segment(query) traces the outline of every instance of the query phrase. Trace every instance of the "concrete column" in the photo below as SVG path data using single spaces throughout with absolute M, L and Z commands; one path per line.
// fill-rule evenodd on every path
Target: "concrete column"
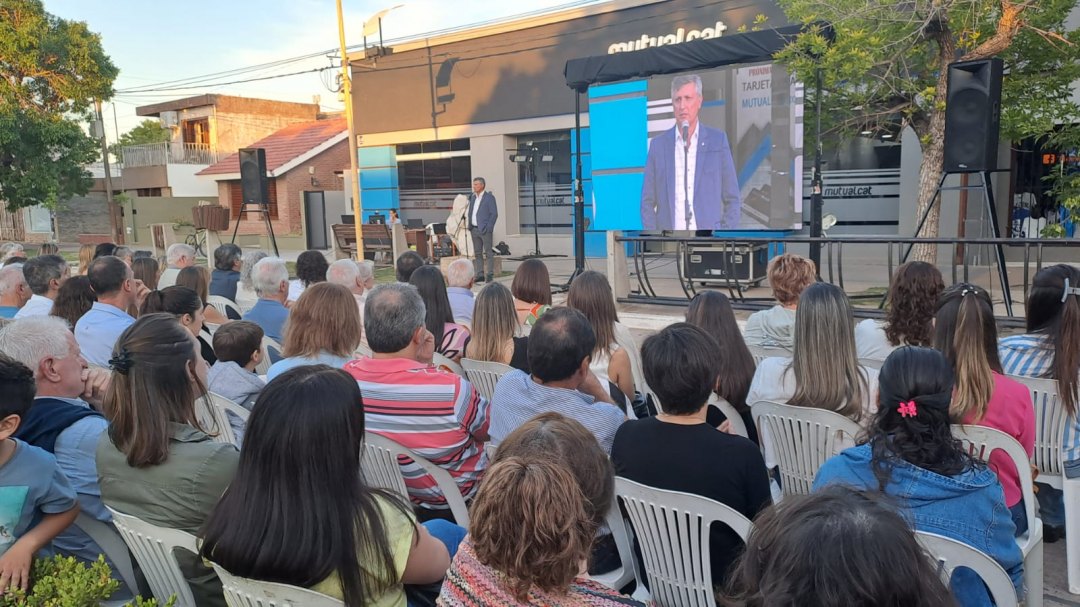
M 493 241 L 505 240 L 508 234 L 520 233 L 519 202 L 518 192 L 519 186 L 517 165 L 509 161 L 510 149 L 516 149 L 516 141 L 514 137 L 502 135 L 491 136 L 473 137 L 470 141 L 472 176 L 485 178 L 487 190 L 495 196 L 498 204 L 499 216 L 495 227 Z

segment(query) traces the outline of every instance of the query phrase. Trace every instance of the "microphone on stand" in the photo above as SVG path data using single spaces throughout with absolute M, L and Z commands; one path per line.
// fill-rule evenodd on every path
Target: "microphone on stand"
M 680 123 L 680 129 L 682 137 L 684 144 L 684 146 L 688 148 L 690 144 L 689 139 L 689 123 L 686 119 Z
M 693 213 L 690 200 L 689 189 L 689 151 L 690 147 L 689 134 L 689 123 L 686 119 L 679 124 L 684 144 L 683 182 L 684 190 L 684 216 L 686 229 L 689 229 L 692 222 Z

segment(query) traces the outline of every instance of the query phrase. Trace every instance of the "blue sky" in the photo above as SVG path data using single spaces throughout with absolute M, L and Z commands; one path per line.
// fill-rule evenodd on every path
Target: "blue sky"
M 188 0 L 183 3 L 162 3 L 144 0 L 43 0 L 47 11 L 59 17 L 87 22 L 91 30 L 101 34 L 104 48 L 121 71 L 116 83 L 115 110 L 120 133 L 140 122 L 134 107 L 209 92 L 311 103 L 313 95 L 319 95 L 325 110 L 340 110 L 344 106 L 327 86 L 333 86 L 333 72 L 314 73 L 226 86 L 204 86 L 168 92 L 136 93 L 130 90 L 167 81 L 260 64 L 338 47 L 335 0 Z M 383 19 L 383 32 L 387 40 L 568 4 L 573 0 L 529 0 L 523 3 L 491 0 L 344 0 L 347 44 L 360 44 L 362 23 L 369 15 L 400 2 L 405 5 Z M 328 57 L 321 57 L 239 76 L 227 80 L 294 72 L 331 65 Z M 105 106 L 105 126 L 110 140 L 115 138 L 112 106 Z

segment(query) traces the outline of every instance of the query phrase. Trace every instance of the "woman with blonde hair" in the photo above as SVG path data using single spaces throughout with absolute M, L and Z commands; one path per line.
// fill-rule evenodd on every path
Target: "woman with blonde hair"
M 633 399 L 635 392 L 634 380 L 629 353 L 616 342 L 616 324 L 619 320 L 611 287 L 604 275 L 594 271 L 586 271 L 575 278 L 570 287 L 566 305 L 583 313 L 592 325 L 596 335 L 596 348 L 593 352 L 590 367 L 597 377 L 609 382 L 618 388 L 627 399 Z
M 92 260 L 93 261 L 96 248 L 96 245 L 90 244 L 85 244 L 80 247 L 78 256 L 79 264 L 78 275 L 86 275 L 89 266 Z
M 519 325 L 511 292 L 501 283 L 493 282 L 484 286 L 476 297 L 474 309 L 471 339 L 467 345 L 464 357 L 478 361 L 498 362 L 529 373 L 528 336 L 517 336 Z
M 612 465 L 593 435 L 576 421 L 556 413 L 544 413 L 523 424 L 502 442 L 470 509 L 471 518 L 469 534 L 456 552 L 436 604 L 447 607 L 544 606 L 556 607 L 641 605 L 586 577 L 587 563 L 594 541 L 613 500 L 614 480 Z
M 284 328 L 282 348 L 283 359 L 273 364 L 267 372 L 267 382 L 288 370 L 299 366 L 323 364 L 340 369 L 350 360 L 360 343 L 361 335 L 361 321 L 355 299 L 349 289 L 344 286 L 322 281 L 309 286 L 292 307 Z
M 751 347 L 766 347 L 793 348 L 793 333 L 796 320 L 796 313 L 801 293 L 817 280 L 817 268 L 811 260 L 795 254 L 785 253 L 774 258 L 769 262 L 767 270 L 767 279 L 778 304 L 769 309 L 755 312 L 747 319 L 743 333 L 747 345 Z

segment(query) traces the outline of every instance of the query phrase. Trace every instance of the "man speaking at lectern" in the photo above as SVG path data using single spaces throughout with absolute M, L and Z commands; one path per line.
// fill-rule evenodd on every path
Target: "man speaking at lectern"
M 641 196 L 641 220 L 643 230 L 729 230 L 738 228 L 741 214 L 740 190 L 727 137 L 723 131 L 699 123 L 699 113 L 702 106 L 702 83 L 699 75 L 680 75 L 672 79 L 671 93 L 676 125 L 652 140 L 649 150 Z

